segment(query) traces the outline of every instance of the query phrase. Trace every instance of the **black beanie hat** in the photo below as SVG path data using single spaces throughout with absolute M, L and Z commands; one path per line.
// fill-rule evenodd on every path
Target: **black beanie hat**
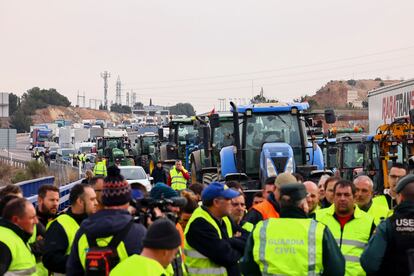
M 181 237 L 178 231 L 173 223 L 168 219 L 157 219 L 154 223 L 150 225 L 143 241 L 143 246 L 147 248 L 156 249 L 174 249 L 181 245 Z

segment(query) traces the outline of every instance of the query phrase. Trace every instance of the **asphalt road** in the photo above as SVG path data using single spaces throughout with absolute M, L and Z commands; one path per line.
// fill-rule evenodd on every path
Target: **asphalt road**
M 25 135 L 18 135 L 16 138 L 16 149 L 11 149 L 9 150 L 10 154 L 8 153 L 7 149 L 0 149 L 0 155 L 5 157 L 10 156 L 13 158 L 25 161 L 29 161 L 33 158 L 31 158 L 31 153 L 32 153 L 28 148 L 30 144 L 30 141 L 29 134 Z

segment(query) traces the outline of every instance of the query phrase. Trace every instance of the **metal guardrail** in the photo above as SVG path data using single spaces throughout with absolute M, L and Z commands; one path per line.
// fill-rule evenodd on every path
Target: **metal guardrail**
M 13 166 L 19 168 L 26 168 L 28 161 L 21 160 L 13 158 L 11 158 L 4 156 L 0 156 L 0 163 L 7 164 L 11 166 Z
M 81 183 L 83 179 L 81 179 L 63 186 L 59 187 L 59 209 L 60 211 L 63 210 L 69 206 L 69 197 L 70 191 L 72 188 L 74 186 Z M 36 206 L 37 204 L 38 196 L 37 194 L 29 197 L 26 197 L 30 202 Z
M 21 182 L 14 184 L 21 188 L 23 192 L 23 196 L 27 198 L 37 194 L 40 187 L 40 186 L 48 184 L 53 186 L 55 177 L 53 176 L 47 176 L 49 177 L 44 177 L 36 179 Z

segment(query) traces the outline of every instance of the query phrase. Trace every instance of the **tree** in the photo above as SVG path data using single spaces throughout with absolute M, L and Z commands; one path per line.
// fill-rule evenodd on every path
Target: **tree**
M 136 102 L 133 107 L 135 109 L 143 109 L 144 107 L 143 103 L 139 102 Z
M 50 105 L 62 106 L 67 107 L 71 104 L 67 97 L 64 96 L 57 92 L 55 88 L 45 89 L 41 89 L 38 87 L 34 87 L 28 90 L 27 92 L 23 94 L 21 104 L 22 109 L 23 109 L 25 114 L 30 115 L 34 114 L 35 110 L 45 108 Z
M 131 114 L 132 112 L 131 107 L 125 105 L 117 104 L 112 104 L 110 108 L 111 111 L 114 112 L 126 114 Z
M 168 108 L 170 112 L 170 114 L 175 115 L 182 115 L 193 116 L 195 115 L 195 111 L 193 106 L 189 103 L 177 103 L 177 104 Z
M 30 126 L 32 125 L 32 121 L 30 117 L 26 115 L 24 111 L 20 108 L 11 116 L 10 121 L 10 127 L 16 129 L 18 133 L 29 132 L 30 130 Z
M 14 114 L 18 108 L 20 104 L 20 98 L 16 95 L 12 93 L 10 93 L 9 96 L 9 114 L 10 116 Z

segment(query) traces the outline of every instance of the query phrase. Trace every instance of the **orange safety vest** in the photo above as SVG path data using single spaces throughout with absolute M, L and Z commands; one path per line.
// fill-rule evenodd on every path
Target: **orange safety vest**
M 252 207 L 252 208 L 256 210 L 262 215 L 264 221 L 265 220 L 271 218 L 278 218 L 280 217 L 279 213 L 278 213 L 270 202 L 269 200 L 265 199 L 264 201 Z

